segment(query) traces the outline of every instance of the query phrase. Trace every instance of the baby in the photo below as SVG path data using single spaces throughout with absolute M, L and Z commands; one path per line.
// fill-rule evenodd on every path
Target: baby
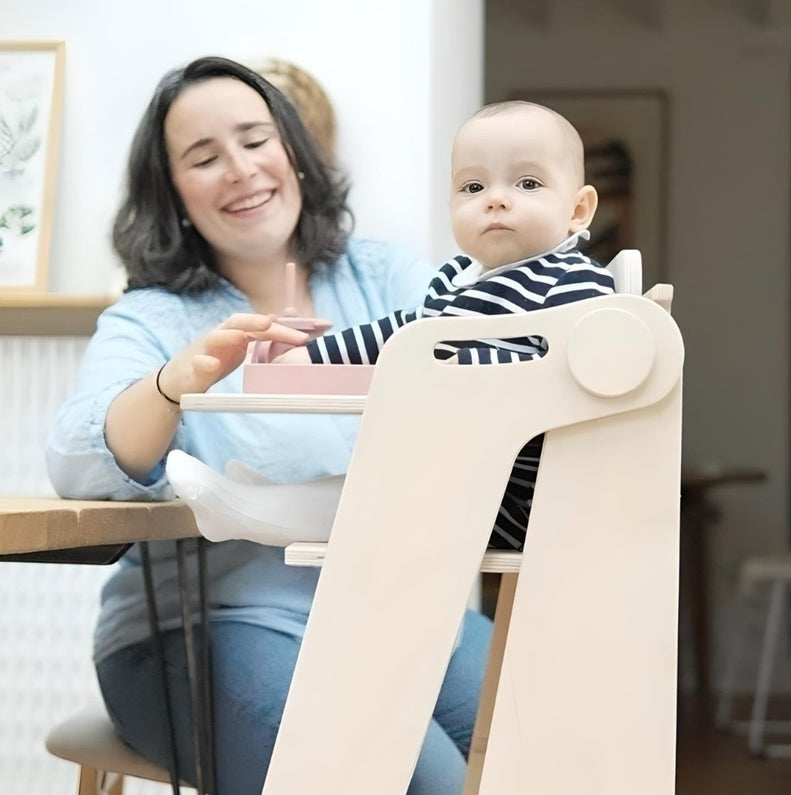
M 548 108 L 522 101 L 512 101 L 485 106 L 460 128 L 453 145 L 450 205 L 453 233 L 464 253 L 445 264 L 430 283 L 423 304 L 415 310 L 396 312 L 379 321 L 323 337 L 275 358 L 278 363 L 375 363 L 382 345 L 397 328 L 422 317 L 481 314 L 507 314 L 555 306 L 613 292 L 611 275 L 576 249 L 578 238 L 586 236 L 597 205 L 596 190 L 584 182 L 582 143 L 575 129 L 561 116 Z M 541 341 L 526 339 L 515 342 L 490 341 L 459 349 L 450 345 L 444 352 L 444 359 L 456 355 L 460 363 L 516 361 L 535 358 L 544 354 Z
M 583 144 L 576 130 L 563 116 L 548 108 L 520 100 L 485 105 L 460 128 L 453 143 L 450 206 L 453 233 L 463 253 L 443 265 L 430 283 L 422 305 L 415 309 L 397 311 L 377 321 L 320 337 L 275 358 L 276 363 L 374 364 L 385 341 L 401 326 L 425 317 L 506 314 L 547 308 L 615 292 L 611 274 L 577 249 L 579 238 L 586 238 L 598 202 L 594 187 L 584 184 Z M 228 529 L 230 514 L 223 516 L 219 496 L 235 485 L 216 473 L 203 472 L 212 484 L 196 497 L 195 478 L 206 468 L 198 462 L 190 465 L 192 482 L 185 485 L 186 456 L 170 456 L 181 461 L 178 469 L 168 461 L 168 474 L 177 493 L 191 503 L 202 533 L 213 540 L 242 537 L 268 544 L 285 543 L 280 535 L 274 538 L 260 517 L 267 515 L 267 502 L 276 495 L 260 489 L 248 522 L 241 520 L 237 511 Z M 522 549 L 537 472 L 543 436 L 525 444 L 515 462 L 489 543 L 492 548 Z M 436 356 L 462 365 L 506 363 L 536 359 L 546 354 L 546 342 L 538 336 L 504 340 L 489 339 L 438 346 Z M 220 519 L 209 528 L 199 512 L 212 502 Z M 293 522 L 295 532 L 292 540 L 306 540 Z M 328 516 L 326 534 L 333 521 Z

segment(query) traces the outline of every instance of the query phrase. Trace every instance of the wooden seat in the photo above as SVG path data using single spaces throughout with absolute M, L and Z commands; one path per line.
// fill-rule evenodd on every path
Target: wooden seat
M 46 747 L 49 752 L 58 757 L 78 764 L 80 768 L 78 795 L 122 795 L 124 776 L 156 782 L 169 783 L 170 779 L 168 771 L 139 755 L 119 738 L 103 706 L 97 705 L 85 709 L 57 725 L 47 734 Z

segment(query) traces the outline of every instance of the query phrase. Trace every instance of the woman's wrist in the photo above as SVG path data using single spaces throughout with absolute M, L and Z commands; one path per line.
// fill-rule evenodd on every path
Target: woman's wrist
M 165 362 L 157 372 L 155 378 L 155 386 L 160 396 L 170 404 L 180 408 L 180 401 L 169 396 L 163 388 L 160 382 L 163 371 L 169 362 Z

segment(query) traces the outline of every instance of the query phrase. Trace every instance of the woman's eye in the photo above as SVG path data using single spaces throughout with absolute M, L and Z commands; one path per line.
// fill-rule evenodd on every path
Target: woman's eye
M 539 182 L 532 178 L 524 178 L 518 183 L 520 188 L 528 191 L 537 189 L 541 186 Z
M 260 140 L 252 141 L 248 143 L 244 144 L 245 148 L 250 149 L 255 149 L 261 146 L 266 143 L 270 139 L 266 138 Z
M 198 167 L 199 168 L 207 166 L 215 160 L 216 160 L 216 155 L 212 155 L 194 163 L 194 167 Z
M 472 182 L 465 185 L 463 189 L 466 192 L 473 194 L 481 191 L 485 188 L 481 183 L 477 182 Z

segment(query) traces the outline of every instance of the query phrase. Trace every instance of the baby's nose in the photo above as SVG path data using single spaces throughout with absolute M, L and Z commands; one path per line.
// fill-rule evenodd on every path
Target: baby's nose
M 510 209 L 511 203 L 506 193 L 493 191 L 490 194 L 488 198 L 487 204 L 490 209 Z

